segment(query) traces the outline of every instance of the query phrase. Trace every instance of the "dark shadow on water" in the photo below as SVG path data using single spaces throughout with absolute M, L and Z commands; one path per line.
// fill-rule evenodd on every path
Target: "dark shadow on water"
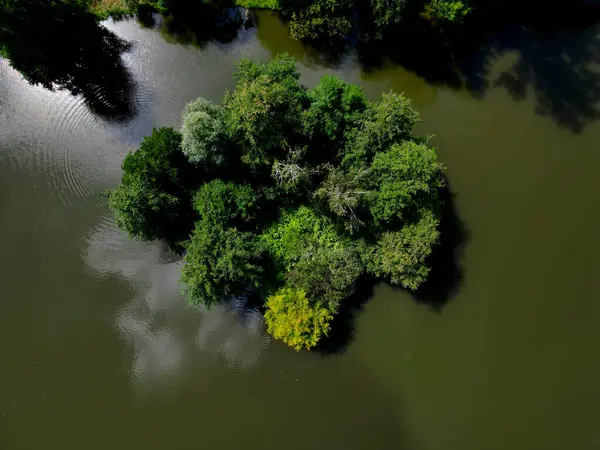
M 138 20 L 145 26 L 153 26 L 156 22 L 163 38 L 170 43 L 195 46 L 203 49 L 209 42 L 230 43 L 238 36 L 238 32 L 245 27 L 253 27 L 253 20 L 244 8 L 236 7 L 232 2 L 229 8 L 224 9 L 210 4 L 212 3 L 193 0 L 178 0 L 170 5 L 168 15 L 152 14 L 146 7 L 138 12 Z
M 146 28 L 153 28 L 156 24 L 156 20 L 155 13 L 154 9 L 150 6 L 146 4 L 140 4 L 137 9 L 136 16 L 137 20 L 141 27 Z
M 442 193 L 443 207 L 441 213 L 440 231 L 441 235 L 440 242 L 433 252 L 430 257 L 429 264 L 431 271 L 426 281 L 412 296 L 416 301 L 427 305 L 437 312 L 441 312 L 443 308 L 460 289 L 463 279 L 463 267 L 462 262 L 464 249 L 469 237 L 465 225 L 459 217 L 455 205 L 454 196 L 448 185 Z M 380 281 L 369 276 L 363 276 L 357 283 L 357 291 L 345 301 L 342 309 L 332 322 L 329 336 L 320 342 L 315 351 L 324 355 L 344 354 L 355 336 L 355 320 L 372 296 L 375 285 Z M 403 289 L 394 285 L 399 290 Z
M 325 356 L 327 355 L 342 354 L 345 352 L 355 336 L 355 324 L 356 318 L 361 312 L 364 306 L 373 295 L 373 291 L 377 281 L 371 277 L 367 276 L 363 276 L 357 282 L 356 292 L 344 301 L 344 304 L 338 315 L 335 316 L 331 324 L 331 329 L 327 338 L 320 341 L 315 351 Z
M 126 122 L 134 118 L 137 112 L 135 101 L 136 84 L 128 70 L 124 65 L 120 55 L 104 59 L 102 63 L 101 56 L 88 66 L 87 70 L 83 71 L 74 78 L 73 84 L 67 88 L 75 95 L 81 95 L 85 103 L 93 113 L 107 121 L 121 123 Z M 121 40 L 120 47 L 120 53 L 130 50 L 130 45 Z
M 427 279 L 412 296 L 420 303 L 426 304 L 436 311 L 440 312 L 444 306 L 460 289 L 463 279 L 463 268 L 462 264 L 464 249 L 469 239 L 469 235 L 465 225 L 457 213 L 453 194 L 447 184 L 442 194 L 443 207 L 441 212 L 440 231 L 440 242 L 430 255 L 429 262 L 431 270 Z
M 536 111 L 540 115 L 552 118 L 556 123 L 576 133 L 582 132 L 586 125 L 600 118 L 600 111 L 597 106 L 600 101 L 600 71 L 594 65 L 600 64 L 600 41 L 597 36 L 590 33 L 572 36 L 562 36 L 541 41 L 530 30 L 522 29 L 514 33 L 520 40 L 518 60 L 508 70 L 503 72 L 492 82 L 494 87 L 503 87 L 517 102 L 526 99 L 531 88 L 535 99 Z
M 407 21 L 386 35 L 382 41 L 360 41 L 357 48 L 358 54 L 358 60 L 363 70 L 368 71 L 376 70 L 387 61 L 400 65 L 406 69 L 416 73 L 430 83 L 443 85 L 457 88 L 461 87 L 461 76 L 454 63 L 455 56 L 449 47 L 449 43 L 430 22 L 419 16 L 411 21 Z
M 273 58 L 278 54 L 285 52 L 289 54 L 298 61 L 309 67 L 325 67 L 331 69 L 338 69 L 346 56 L 346 51 L 350 49 L 350 45 L 338 43 L 338 47 L 329 45 L 321 46 L 305 42 L 292 39 L 290 36 L 289 26 L 285 19 L 279 14 L 271 11 L 253 11 L 253 16 L 256 27 L 256 37 L 265 48 L 270 51 Z
M 49 89 L 65 89 L 76 95 L 81 96 L 92 111 L 103 118 L 112 121 L 125 121 L 136 115 L 132 99 L 135 86 L 121 59 L 121 55 L 130 49 L 130 45 L 98 23 L 98 19 L 79 3 L 71 2 L 42 2 L 35 0 L 7 0 L 0 15 L 0 38 L 5 54 L 11 65 L 31 83 L 41 85 Z
M 430 83 L 468 91 L 476 98 L 483 98 L 490 88 L 504 88 L 517 102 L 532 96 L 537 114 L 549 117 L 559 125 L 576 133 L 581 132 L 587 124 L 599 118 L 600 86 L 600 42 L 597 29 L 589 29 L 600 21 L 600 6 L 573 0 L 558 0 L 543 2 L 537 0 L 509 1 L 476 2 L 476 10 L 471 19 L 461 26 L 442 30 L 421 16 L 408 21 L 380 42 L 363 43 L 359 48 L 359 59 L 365 70 L 372 70 L 388 59 L 414 72 Z M 507 69 L 500 73 L 492 73 L 492 63 L 505 56 L 514 55 L 517 60 Z
M 259 27 L 257 37 L 274 54 L 287 51 L 305 64 L 338 68 L 351 46 L 356 49 L 358 62 L 365 72 L 376 70 L 389 61 L 417 74 L 429 83 L 470 92 L 474 98 L 483 99 L 490 89 L 504 88 L 516 101 L 527 99 L 534 102 L 535 111 L 574 133 L 580 133 L 587 124 L 600 118 L 600 69 L 600 44 L 598 28 L 593 28 L 600 20 L 600 1 L 586 0 L 471 0 L 475 11 L 464 24 L 439 26 L 420 13 L 423 2 L 409 0 L 404 20 L 401 24 L 387 31 L 380 40 L 373 39 L 373 30 L 360 31 L 361 27 L 373 19 L 359 17 L 359 34 L 350 38 L 346 47 L 323 48 L 307 43 L 291 44 L 287 23 L 277 24 L 278 15 L 260 13 L 266 28 Z M 509 68 L 499 74 L 493 64 L 504 57 L 516 59 Z

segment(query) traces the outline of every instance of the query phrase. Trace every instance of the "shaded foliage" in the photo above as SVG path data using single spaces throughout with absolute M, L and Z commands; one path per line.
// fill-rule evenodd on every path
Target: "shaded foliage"
M 373 23 L 373 27 L 377 37 L 381 37 L 384 32 L 391 27 L 400 25 L 407 8 L 408 0 L 370 0 L 369 3 L 371 19 Z
M 144 139 L 137 151 L 129 154 L 123 162 L 123 177 L 121 185 L 111 193 L 109 203 L 115 213 L 117 224 L 132 236 L 143 240 L 164 239 L 173 247 L 186 238 L 194 219 L 194 215 L 189 206 L 191 191 L 198 181 L 192 167 L 180 150 L 181 134 L 169 128 L 153 129 L 152 134 Z
M 316 87 L 308 93 L 310 107 L 304 112 L 303 119 L 305 130 L 314 145 L 310 147 L 313 154 L 319 155 L 326 160 L 330 160 L 335 157 L 344 141 L 344 133 L 359 123 L 367 106 L 367 102 L 363 93 L 359 87 L 332 76 L 324 76 Z
M 360 119 L 356 127 L 350 129 L 343 155 L 342 166 L 346 168 L 353 167 L 364 167 L 368 165 L 376 153 L 387 150 L 393 143 L 409 139 L 414 125 L 420 122 L 420 116 L 412 107 L 412 102 L 403 95 L 391 92 L 384 93 L 380 102 L 370 104 L 365 113 Z
M 190 239 L 185 245 L 187 252 L 184 259 L 185 263 L 182 273 L 182 280 L 186 285 L 190 300 L 195 303 L 201 302 L 209 306 L 227 296 L 240 294 L 247 290 L 260 289 L 263 271 L 261 260 L 263 252 L 263 245 L 256 236 L 249 232 L 241 232 L 234 228 L 225 228 L 220 224 L 205 220 L 199 220 Z
M 193 200 L 193 205 L 201 220 L 209 221 L 212 223 L 223 226 L 227 225 L 241 227 L 243 223 L 252 221 L 256 217 L 261 199 L 259 194 L 248 184 L 236 184 L 232 182 L 224 182 L 218 178 L 203 185 L 195 194 Z
M 593 32 L 585 30 L 600 21 L 600 6 L 597 2 L 584 0 L 355 0 L 349 10 L 346 2 L 323 1 L 331 9 L 320 17 L 322 21 L 331 20 L 333 28 L 338 16 L 346 14 L 351 26 L 344 43 L 339 43 L 335 49 L 321 48 L 331 40 L 326 31 L 318 38 L 319 28 L 327 30 L 327 23 L 311 28 L 310 21 L 293 23 L 292 17 L 308 15 L 312 2 L 297 0 L 281 0 L 282 16 L 292 21 L 291 28 L 306 27 L 304 34 L 296 30 L 292 35 L 304 39 L 304 35 L 311 36 L 308 40 L 317 49 L 326 51 L 325 57 L 339 62 L 347 44 L 356 44 L 360 61 L 366 71 L 392 61 L 432 83 L 468 90 L 473 96 L 481 98 L 489 88 L 504 87 L 516 100 L 531 99 L 535 103 L 535 111 L 569 130 L 578 133 L 589 123 L 600 118 L 600 82 L 595 68 L 600 62 L 600 44 Z M 517 54 L 517 61 L 498 75 L 492 68 L 494 61 L 508 54 Z
M 182 208 L 180 199 L 156 188 L 155 186 L 140 179 L 134 179 L 122 184 L 113 191 L 110 198 L 110 206 L 114 211 L 117 225 L 128 232 L 130 236 L 144 240 L 164 239 L 170 240 L 171 231 L 176 225 L 179 213 Z
M 318 0 L 310 1 L 295 1 L 291 10 L 290 23 L 290 33 L 292 37 L 296 39 L 309 41 L 326 45 L 334 45 L 345 39 L 352 29 L 352 22 L 351 17 L 354 0 Z
M 428 13 L 404 18 L 400 25 L 387 31 L 381 41 L 359 42 L 360 59 L 365 69 L 369 70 L 386 61 L 397 63 L 431 83 L 467 90 L 476 98 L 482 98 L 490 88 L 503 88 L 516 100 L 531 100 L 538 114 L 546 116 L 562 127 L 577 133 L 581 132 L 587 124 L 600 118 L 600 82 L 595 66 L 600 63 L 600 42 L 590 28 L 600 20 L 600 5 L 584 0 L 523 0 L 493 1 L 472 0 L 468 3 L 469 13 L 457 22 L 450 24 Z M 499 72 L 493 70 L 495 62 L 507 55 L 517 59 Z
M 289 272 L 287 279 L 288 285 L 306 292 L 309 298 L 320 301 L 333 313 L 337 313 L 344 299 L 354 292 L 356 281 L 364 269 L 362 263 L 356 250 L 350 245 L 341 246 L 316 248 L 310 255 L 306 255 L 297 262 Z
M 293 38 L 307 41 L 319 46 L 340 48 L 355 29 L 362 41 L 382 40 L 392 30 L 402 25 L 407 20 L 423 16 L 443 30 L 445 26 L 460 24 L 472 10 L 467 0 L 318 0 L 314 1 L 304 0 L 281 0 L 281 9 L 290 22 L 290 33 Z
M 469 233 L 465 225 L 460 218 L 455 208 L 454 198 L 447 181 L 440 193 L 441 210 L 439 215 L 440 221 L 438 228 L 440 235 L 439 243 L 433 248 L 428 260 L 428 264 L 431 268 L 427 278 L 414 293 L 414 297 L 420 302 L 427 304 L 435 310 L 439 312 L 456 292 L 462 281 L 463 275 L 462 258 L 465 245 L 469 237 Z
M 425 280 L 430 270 L 426 263 L 428 258 L 439 239 L 439 233 L 438 229 L 439 221 L 431 211 L 423 210 L 420 219 L 415 223 L 407 223 L 398 231 L 387 231 L 382 234 L 375 246 L 368 248 L 367 265 L 369 272 L 377 276 L 388 278 L 392 284 L 399 284 L 406 288 L 416 290 Z

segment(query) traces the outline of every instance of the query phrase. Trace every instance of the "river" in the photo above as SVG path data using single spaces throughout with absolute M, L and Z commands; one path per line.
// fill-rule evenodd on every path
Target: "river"
M 600 27 L 562 33 L 541 40 L 523 31 L 514 31 L 507 43 L 492 42 L 470 61 L 469 89 L 427 83 L 428 75 L 390 63 L 372 70 L 362 69 L 352 54 L 331 62 L 289 39 L 285 28 L 274 16 L 259 14 L 258 27 L 245 30 L 231 43 L 182 44 L 156 27 L 143 27 L 132 21 L 105 24 L 134 45 L 123 59 L 133 81 L 133 114 L 125 121 L 108 120 L 93 114 L 82 100 L 62 91 L 54 92 L 29 85 L 3 60 L 0 66 L 0 449 L 11 450 L 313 449 L 482 450 L 597 450 L 600 446 L 600 235 L 600 116 L 597 110 L 600 93 Z M 216 102 L 235 84 L 231 75 L 239 56 L 267 59 L 286 50 L 299 60 L 303 83 L 312 87 L 322 75 L 331 73 L 362 85 L 371 99 L 390 89 L 406 92 L 423 116 L 417 132 L 433 135 L 453 193 L 454 236 L 447 264 L 440 269 L 430 293 L 418 297 L 382 284 L 377 287 L 352 324 L 352 338 L 334 354 L 295 352 L 265 335 L 260 316 L 239 304 L 216 307 L 207 312 L 189 307 L 181 297 L 178 282 L 180 263 L 159 245 L 130 241 L 115 226 L 103 194 L 120 181 L 120 161 L 154 126 L 179 126 L 182 107 L 200 94 Z

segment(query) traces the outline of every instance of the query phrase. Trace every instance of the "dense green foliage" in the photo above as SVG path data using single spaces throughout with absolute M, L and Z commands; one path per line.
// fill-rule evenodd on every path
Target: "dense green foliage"
M 437 161 L 435 151 L 426 145 L 408 141 L 398 144 L 393 144 L 390 150 L 376 154 L 370 169 L 373 177 L 378 181 L 378 187 L 370 203 L 370 211 L 375 223 L 380 224 L 396 225 L 418 216 L 421 208 L 425 207 L 434 211 L 438 202 L 438 191 L 443 186 L 442 167 Z
M 261 262 L 263 249 L 261 243 L 255 235 L 249 232 L 241 232 L 234 228 L 223 229 L 223 226 L 209 221 L 201 220 L 197 222 L 190 240 L 186 244 L 185 264 L 182 274 L 182 279 L 187 286 L 190 299 L 194 302 L 202 302 L 209 305 L 226 296 L 241 294 L 246 290 L 257 289 L 261 288 L 261 279 L 263 271 Z
M 472 10 L 468 3 L 461 0 L 432 0 L 426 4 L 426 10 L 433 19 L 442 23 L 461 23 Z
M 339 151 L 339 145 L 344 141 L 344 132 L 358 123 L 367 106 L 367 102 L 361 89 L 356 85 L 347 83 L 336 77 L 326 75 L 317 86 L 308 93 L 310 106 L 304 113 L 303 119 L 305 130 L 309 137 L 317 143 L 322 142 L 328 145 L 334 144 L 334 150 Z
M 225 164 L 227 156 L 227 134 L 222 118 L 221 108 L 202 98 L 197 100 L 186 105 L 183 115 L 182 139 L 182 150 L 191 162 L 201 164 L 218 166 Z
M 290 21 L 290 33 L 293 38 L 309 41 L 323 45 L 339 43 L 347 38 L 353 30 L 357 31 L 362 39 L 370 40 L 374 38 L 380 39 L 395 28 L 402 25 L 403 21 L 411 20 L 422 15 L 427 17 L 441 27 L 452 24 L 461 23 L 471 11 L 468 0 L 280 0 L 281 8 Z
M 248 8 L 264 9 L 279 10 L 281 7 L 279 0 L 236 0 L 235 3 L 240 6 Z
M 128 155 L 123 162 L 124 175 L 121 185 L 111 193 L 109 204 L 115 212 L 117 224 L 133 237 L 145 240 L 163 239 L 173 246 L 177 245 L 178 241 L 186 238 L 188 232 L 185 228 L 193 218 L 193 214 L 190 210 L 190 191 L 198 182 L 194 179 L 197 175 L 192 172 L 193 167 L 181 152 L 181 135 L 170 128 L 153 129 L 152 134 L 144 139 L 137 151 Z
M 398 231 L 392 231 L 384 232 L 377 243 L 372 247 L 366 247 L 365 258 L 367 268 L 370 272 L 379 276 L 388 277 L 393 284 L 399 284 L 414 291 L 425 280 L 429 272 L 429 268 L 426 264 L 426 259 L 430 254 L 433 246 L 439 239 L 438 227 L 439 223 L 432 211 L 423 210 L 422 215 L 416 223 L 409 223 L 405 225 Z
M 327 76 L 311 91 L 298 83 L 298 72 L 292 59 L 284 55 L 265 65 L 246 60 L 239 64 L 236 89 L 226 94 L 222 107 L 199 98 L 184 109 L 182 134 L 164 127 L 145 139 L 138 151 L 125 157 L 123 181 L 109 198 L 119 225 L 135 237 L 146 239 L 165 239 L 174 246 L 184 240 L 185 260 L 182 276 L 191 301 L 212 304 L 228 296 L 243 295 L 263 303 L 268 329 L 276 337 L 296 348 L 312 348 L 329 330 L 330 322 L 354 291 L 357 280 L 366 273 L 415 290 L 429 273 L 428 258 L 439 239 L 440 190 L 444 183 L 443 169 L 427 139 L 413 136 L 412 127 L 421 119 L 408 100 L 401 94 L 387 93 L 377 102 L 368 102 L 358 87 Z
M 293 38 L 314 41 L 321 39 L 326 39 L 332 41 L 343 39 L 348 35 L 352 28 L 352 22 L 350 18 L 353 4 L 353 0 L 307 0 L 305 1 L 296 1 L 293 6 L 290 23 L 290 33 Z
M 225 225 L 226 224 L 240 226 L 244 223 L 251 222 L 256 217 L 261 199 L 257 193 L 249 184 L 238 184 L 231 182 L 226 182 L 219 179 L 216 179 L 203 185 L 196 193 L 193 200 L 193 205 L 200 218 L 204 221 L 209 221 L 215 224 Z
M 293 61 L 289 58 L 278 58 L 274 64 L 262 65 L 243 60 L 236 75 L 237 85 L 235 92 L 226 94 L 224 101 L 225 122 L 232 140 L 238 143 L 242 150 L 241 160 L 257 171 L 262 167 L 272 165 L 275 159 L 284 158 L 289 151 L 291 143 L 297 140 L 296 136 L 301 129 L 301 118 L 306 93 L 297 82 L 299 75 Z

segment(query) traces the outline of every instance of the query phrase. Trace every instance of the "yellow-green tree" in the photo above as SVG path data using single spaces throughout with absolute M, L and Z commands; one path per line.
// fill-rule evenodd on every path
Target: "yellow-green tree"
M 327 335 L 330 328 L 330 322 L 333 318 L 328 309 L 320 304 L 311 305 L 304 291 L 283 288 L 267 299 L 265 318 L 268 330 L 275 338 L 281 340 L 298 351 L 304 348 L 308 350 L 315 346 L 322 337 Z

